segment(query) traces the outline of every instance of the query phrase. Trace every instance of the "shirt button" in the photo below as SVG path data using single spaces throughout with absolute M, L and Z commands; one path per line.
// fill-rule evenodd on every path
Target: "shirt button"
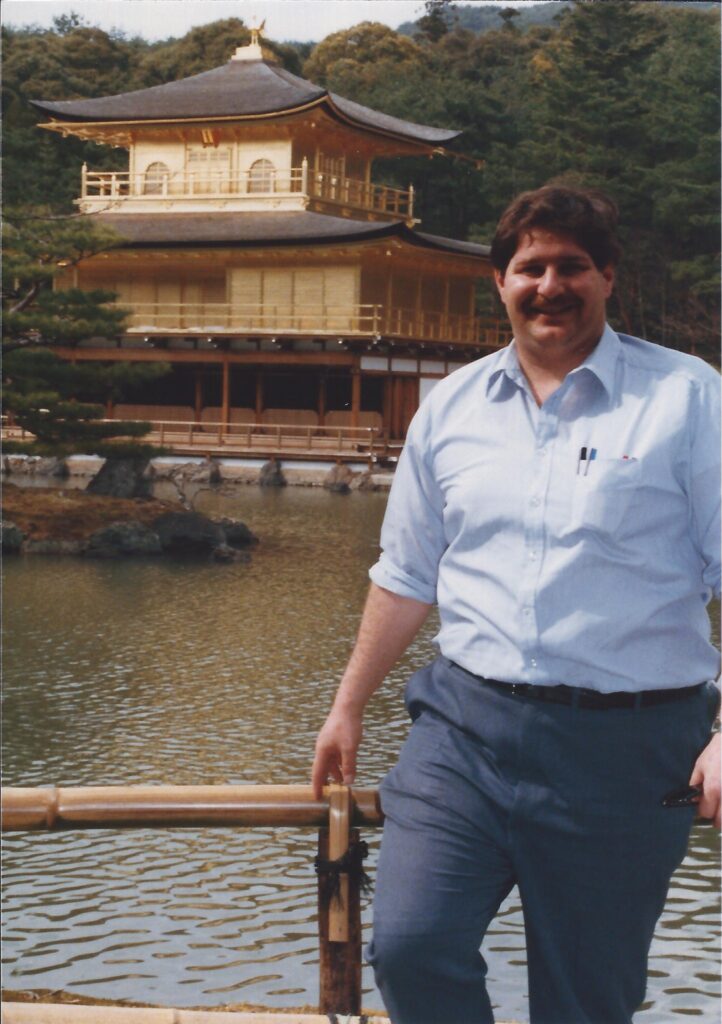
M 533 658 L 530 661 L 530 663 L 531 667 L 536 668 L 537 666 L 537 660 Z
M 531 549 L 528 553 L 528 557 L 531 561 L 536 559 L 536 552 L 532 550 Z
M 527 606 L 523 609 L 525 616 L 530 616 L 532 613 L 532 608 L 528 606 Z
M 531 498 L 530 503 L 533 507 L 538 507 L 540 503 L 541 499 L 539 497 L 535 496 Z

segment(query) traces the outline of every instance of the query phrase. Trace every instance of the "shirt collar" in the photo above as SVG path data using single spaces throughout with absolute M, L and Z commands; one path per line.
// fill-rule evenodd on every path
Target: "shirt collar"
M 614 387 L 616 368 L 621 349 L 621 343 L 618 336 L 609 325 L 605 323 L 605 328 L 599 341 L 585 362 L 571 372 L 570 376 L 579 373 L 583 370 L 591 371 L 601 383 L 610 398 L 612 396 Z
M 520 387 L 524 387 L 524 377 L 518 359 L 515 342 L 513 338 L 509 345 L 500 351 L 495 366 L 489 375 L 487 382 L 487 396 L 493 400 L 501 397 L 506 381 L 512 382 Z
M 621 349 L 621 343 L 618 336 L 606 323 L 604 330 L 597 345 L 583 364 L 571 371 L 570 375 L 579 373 L 584 370 L 592 373 L 603 386 L 609 397 L 613 395 L 616 367 Z M 501 351 L 496 365 L 489 374 L 487 385 L 487 394 L 492 400 L 501 397 L 504 380 L 508 380 L 519 386 L 524 386 L 525 379 L 518 358 L 515 341 L 513 341 Z

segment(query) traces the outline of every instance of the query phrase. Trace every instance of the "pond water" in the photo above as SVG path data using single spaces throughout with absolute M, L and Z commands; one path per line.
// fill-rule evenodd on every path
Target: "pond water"
M 153 561 L 101 562 L 42 557 L 5 560 L 4 779 L 7 785 L 306 783 L 315 739 L 354 638 L 386 501 L 383 494 L 334 495 L 304 488 L 275 491 L 239 487 L 230 492 L 198 494 L 198 509 L 240 517 L 263 539 L 248 565 Z M 292 829 L 200 830 L 7 833 L 3 850 L 5 916 L 3 978 L 5 987 L 63 989 L 105 998 L 126 998 L 179 1006 L 209 1006 L 245 1001 L 280 1008 L 318 1001 L 313 831 Z M 636 1019 L 651 1024 L 692 1016 L 711 1023 L 719 1018 L 719 855 L 716 834 L 706 825 L 694 829 L 687 858 L 676 875 L 652 948 L 647 1003 Z M 432 657 L 432 621 L 369 707 L 358 785 L 375 785 L 390 765 L 407 729 L 402 692 L 408 673 Z M 528 1019 L 523 921 L 517 892 L 511 892 L 485 941 L 490 993 L 501 1019 Z M 369 968 L 364 968 L 364 1007 L 382 1007 Z M 379 835 L 368 831 L 372 875 Z M 363 919 L 367 936 L 371 909 L 366 901 Z

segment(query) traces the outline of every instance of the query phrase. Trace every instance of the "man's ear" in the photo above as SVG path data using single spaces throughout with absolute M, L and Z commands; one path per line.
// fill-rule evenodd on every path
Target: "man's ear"
M 503 302 L 504 277 L 504 274 L 500 271 L 494 267 L 493 275 L 497 290 Z
M 612 263 L 601 269 L 601 273 L 604 278 L 607 285 L 605 295 L 606 299 L 610 298 L 614 288 L 615 280 L 615 268 Z

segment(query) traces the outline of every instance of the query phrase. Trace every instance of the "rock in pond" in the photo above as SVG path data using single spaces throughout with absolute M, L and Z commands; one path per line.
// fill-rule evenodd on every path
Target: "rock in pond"
M 250 530 L 246 524 L 240 521 L 224 517 L 219 520 L 213 520 L 222 529 L 225 535 L 227 545 L 238 548 L 246 547 L 258 543 L 258 537 Z
M 226 543 L 213 549 L 211 557 L 215 562 L 226 563 L 240 562 L 246 564 L 251 561 L 251 557 L 249 553 L 230 546 Z
M 177 553 L 210 553 L 216 548 L 226 544 L 226 534 L 221 526 L 199 513 L 187 512 L 170 512 L 161 516 L 152 523 L 152 529 L 158 534 L 162 550 Z
M 8 520 L 0 520 L 0 534 L 2 553 L 15 553 L 19 552 L 25 539 L 25 535 L 16 524 Z
M 94 532 L 88 539 L 82 552 L 85 556 L 99 558 L 113 558 L 125 556 L 161 554 L 163 550 L 159 536 L 156 532 L 139 522 L 131 520 L 115 522 Z
M 282 471 L 281 464 L 275 459 L 271 460 L 262 466 L 258 480 L 259 486 L 264 487 L 285 487 L 287 482 Z
M 99 471 L 91 480 L 87 488 L 87 494 L 102 495 L 120 498 L 134 498 L 138 497 L 147 498 L 151 496 L 151 484 L 146 471 L 150 460 L 146 456 L 136 458 L 108 458 Z
M 216 484 L 221 482 L 221 472 L 217 461 L 209 456 L 202 464 L 188 463 L 174 467 L 170 475 L 174 479 L 181 484 Z
M 342 463 L 337 463 L 329 472 L 324 480 L 323 487 L 331 492 L 349 494 L 354 475 L 348 466 Z
M 70 474 L 64 458 L 24 455 L 6 455 L 3 461 L 3 468 L 8 475 L 17 475 L 65 478 Z

